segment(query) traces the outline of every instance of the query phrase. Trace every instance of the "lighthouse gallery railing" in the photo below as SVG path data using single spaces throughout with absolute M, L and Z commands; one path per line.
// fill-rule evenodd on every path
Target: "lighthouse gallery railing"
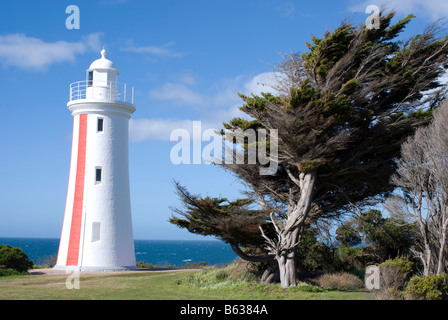
M 70 87 L 70 101 L 89 99 L 101 99 L 110 100 L 121 101 L 129 103 L 134 104 L 134 88 L 124 83 L 115 82 L 97 81 L 96 82 L 90 81 L 79 81 L 71 84 Z

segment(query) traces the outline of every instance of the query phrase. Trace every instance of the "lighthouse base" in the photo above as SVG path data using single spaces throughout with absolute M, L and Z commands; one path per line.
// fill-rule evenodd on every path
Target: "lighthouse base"
M 134 271 L 138 270 L 138 266 L 110 266 L 106 267 L 88 266 L 66 266 L 56 265 L 52 268 L 56 270 L 76 271 L 83 272 L 83 271 L 100 272 L 105 272 L 124 271 Z

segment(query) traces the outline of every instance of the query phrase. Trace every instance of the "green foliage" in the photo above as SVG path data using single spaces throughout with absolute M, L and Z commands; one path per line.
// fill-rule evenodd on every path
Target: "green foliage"
M 185 264 L 182 268 L 185 269 L 201 269 L 206 268 L 209 263 L 205 261 L 201 262 Z
M 363 252 L 364 248 L 360 247 L 351 247 L 340 244 L 337 249 L 337 259 L 340 261 L 341 269 L 350 271 L 365 268 L 366 263 L 363 258 Z
M 290 108 L 295 108 L 303 104 L 308 104 L 310 101 L 320 97 L 319 91 L 316 90 L 312 85 L 310 79 L 305 79 L 298 88 L 292 87 L 290 90 L 290 95 L 289 104 L 288 104 Z
M 348 220 L 344 224 L 337 228 L 336 233 L 336 239 L 341 242 L 343 248 L 350 248 L 356 246 L 360 244 L 362 240 L 360 235 L 358 234 L 357 230 L 357 226 L 356 226 L 354 221 L 349 221 Z
M 401 289 L 405 286 L 406 282 L 411 274 L 413 270 L 413 263 L 409 259 L 402 257 L 398 257 L 400 258 L 390 259 L 379 265 L 380 273 L 380 288 L 383 293 L 387 296 L 389 295 L 393 298 L 393 292 L 384 292 L 390 289 L 397 290 Z
M 21 276 L 25 273 L 24 272 L 15 270 L 16 269 L 0 269 L 0 277 L 13 276 Z
M 4 269 L 12 269 L 16 270 L 20 272 L 25 272 L 29 269 L 33 267 L 34 264 L 23 251 L 21 248 L 18 248 L 7 245 L 0 245 L 0 267 Z
M 357 78 L 352 78 L 354 79 L 351 79 L 341 86 L 340 94 L 349 96 L 355 93 L 360 87 L 360 86 L 359 82 Z
M 393 114 L 388 117 L 386 121 L 393 123 L 401 120 L 408 119 L 421 119 L 419 120 L 431 119 L 434 111 L 434 109 L 429 108 L 431 109 L 426 110 L 422 110 L 420 109 L 414 112 L 411 112 L 407 115 L 402 112 L 400 112 Z
M 136 264 L 137 268 L 142 269 L 148 269 L 153 267 L 153 265 L 149 263 L 147 263 L 143 261 L 138 261 Z
M 315 75 L 315 77 L 324 78 L 330 70 L 344 54 L 349 46 L 354 37 L 353 30 L 356 28 L 346 23 L 344 23 L 333 32 L 326 31 L 323 38 L 312 37 L 312 43 L 305 42 L 310 51 L 309 53 L 303 53 L 302 57 L 305 62 L 305 68 Z
M 271 104 L 282 104 L 282 99 L 273 95 L 269 93 L 261 93 L 261 97 L 253 95 L 251 96 L 247 96 L 239 93 L 240 98 L 241 98 L 247 103 L 243 106 L 239 109 L 244 112 L 252 112 L 254 111 L 259 112 L 263 112 Z M 232 127 L 232 125 L 228 126 L 225 123 L 224 126 L 228 129 Z
M 224 128 L 229 129 L 238 128 L 244 131 L 244 130 L 253 129 L 255 130 L 262 126 L 260 122 L 256 120 L 250 121 L 239 118 L 234 118 L 227 124 L 224 123 Z
M 269 218 L 268 214 L 262 211 L 251 209 L 254 200 L 250 199 L 239 199 L 234 201 L 230 201 L 226 198 L 214 198 L 208 197 L 202 198 L 199 196 L 191 194 L 182 186 L 178 183 L 175 183 L 177 193 L 184 204 L 186 210 L 171 209 L 180 215 L 169 218 L 169 222 L 192 233 L 207 236 L 211 235 L 220 238 L 223 242 L 240 244 L 242 246 L 251 246 L 260 247 L 264 245 L 264 240 L 260 235 L 259 225 L 265 226 L 265 230 L 269 235 L 270 225 L 266 222 Z
M 304 161 L 298 164 L 298 168 L 300 172 L 307 173 L 315 171 L 317 171 L 325 165 L 326 164 L 320 161 Z
M 219 271 L 215 276 L 216 280 L 219 281 L 223 281 L 227 280 L 230 276 L 230 275 L 227 271 L 223 270 Z
M 337 270 L 341 267 L 341 264 L 336 253 L 329 247 L 323 243 L 317 240 L 318 230 L 314 228 L 309 228 L 306 232 L 296 248 L 297 264 L 298 269 L 309 272 L 331 272 Z
M 371 210 L 361 213 L 360 217 L 349 219 L 336 230 L 336 239 L 342 244 L 341 249 L 353 257 L 358 256 L 358 260 L 363 264 L 376 263 L 381 263 L 390 258 L 394 258 L 407 253 L 414 242 L 416 235 L 416 229 L 414 224 L 408 223 L 391 218 L 383 218 L 381 212 L 377 210 Z
M 397 257 L 399 258 L 391 259 L 387 260 L 379 265 L 380 268 L 394 268 L 399 269 L 402 273 L 406 274 L 410 274 L 413 270 L 413 264 L 409 259 L 402 257 Z
M 446 274 L 442 274 L 440 275 L 432 275 L 420 277 L 413 277 L 409 282 L 406 288 L 405 293 L 407 299 L 418 300 L 448 300 L 448 279 Z
M 257 281 L 256 277 L 252 273 L 248 272 L 237 272 L 235 269 L 237 265 L 231 264 L 224 268 L 214 268 L 216 267 L 205 268 L 200 271 L 189 276 L 181 279 L 176 283 L 179 285 L 181 284 L 193 286 L 202 289 L 210 289 L 227 288 L 238 287 L 247 283 L 253 283 Z
M 290 286 L 288 289 L 289 292 L 327 292 L 333 290 L 333 288 L 329 287 L 323 287 L 311 284 L 311 283 L 302 282 L 300 283 L 299 283 L 295 286 Z

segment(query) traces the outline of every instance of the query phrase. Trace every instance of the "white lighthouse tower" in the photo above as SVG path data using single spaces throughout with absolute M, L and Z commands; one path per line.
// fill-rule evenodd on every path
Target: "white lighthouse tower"
M 118 72 L 114 64 L 106 58 L 106 52 L 103 48 L 101 52 L 102 57 L 92 63 L 87 71 L 87 80 L 74 83 L 70 86 L 70 100 L 67 105 L 74 119 L 71 161 L 66 205 L 58 255 L 55 269 L 86 271 L 99 271 L 136 269 L 136 265 L 131 215 L 128 154 L 129 135 L 128 130 L 130 116 L 136 109 L 133 103 L 133 89 L 117 81 Z

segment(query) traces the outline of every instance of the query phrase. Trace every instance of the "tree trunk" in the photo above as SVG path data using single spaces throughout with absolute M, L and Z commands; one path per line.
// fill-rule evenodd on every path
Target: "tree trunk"
M 270 262 L 275 259 L 273 255 L 268 255 L 252 256 L 245 253 L 239 248 L 238 244 L 234 243 L 229 243 L 231 247 L 235 254 L 237 254 L 241 259 L 252 262 Z
M 283 288 L 296 285 L 296 256 L 295 248 L 297 245 L 300 237 L 299 233 L 308 216 L 311 207 L 317 174 L 314 172 L 300 174 L 300 180 L 296 182 L 300 187 L 300 198 L 288 214 L 288 217 L 282 230 L 277 230 L 281 240 L 281 250 L 275 255 L 279 265 L 280 275 L 280 281 Z
M 278 262 L 280 274 L 280 280 L 282 288 L 286 289 L 291 286 L 296 286 L 296 269 L 295 248 L 287 250 L 283 250 L 281 255 L 276 258 Z
M 444 273 L 445 273 L 445 256 L 446 246 L 447 238 L 446 240 L 447 233 L 445 221 L 444 222 L 442 230 L 442 235 L 440 241 L 440 247 L 438 259 L 437 273 L 438 275 Z
M 280 279 L 279 272 L 279 270 L 277 260 L 274 259 L 263 273 L 260 280 L 260 283 L 278 283 Z
M 426 232 L 424 232 L 424 255 L 423 255 L 425 259 L 424 264 L 424 276 L 428 276 L 431 272 L 431 268 L 432 268 L 431 264 L 432 252 L 431 247 L 428 240 L 428 233 Z
M 275 283 L 279 282 L 279 271 L 278 264 L 274 256 L 275 255 L 266 255 L 254 256 L 248 255 L 241 250 L 238 245 L 234 243 L 230 243 L 232 250 L 242 259 L 251 262 L 265 263 L 269 263 L 269 265 L 263 273 L 260 280 L 261 283 Z

